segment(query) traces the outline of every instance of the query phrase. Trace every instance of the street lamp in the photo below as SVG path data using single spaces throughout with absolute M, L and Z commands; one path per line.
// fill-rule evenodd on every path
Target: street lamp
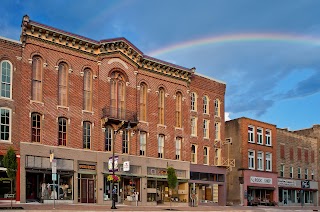
M 112 177 L 114 177 L 115 173 L 114 164 L 115 166 L 115 159 L 114 161 L 115 153 L 115 148 L 114 143 L 115 145 L 116 135 L 123 129 L 124 129 L 124 122 L 122 122 L 120 126 L 117 130 L 114 130 L 114 136 L 112 140 Z M 112 204 L 111 209 L 117 209 L 115 205 L 116 194 L 116 190 L 114 188 L 114 180 L 113 178 L 111 182 L 111 186 Z M 127 127 L 125 129 L 127 130 L 131 129 L 130 122 L 129 120 Z

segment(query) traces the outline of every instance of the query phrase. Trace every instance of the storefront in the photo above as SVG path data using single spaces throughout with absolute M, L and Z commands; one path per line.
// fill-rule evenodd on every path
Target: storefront
M 194 201 L 196 205 L 200 204 L 205 205 L 226 205 L 226 183 L 225 176 L 226 170 L 223 168 L 202 165 L 196 164 L 191 164 L 190 170 L 189 191 L 190 195 L 189 196 L 189 202 Z
M 245 206 L 250 205 L 273 205 L 278 202 L 278 195 L 277 175 L 276 173 L 268 172 L 261 172 L 250 170 L 245 170 L 244 172 L 243 170 L 244 184 L 243 186 L 244 190 L 244 197 L 245 201 L 243 201 Z
M 81 161 L 82 162 L 78 162 L 78 183 L 79 187 L 78 192 L 78 202 L 85 203 L 96 203 L 96 196 L 97 198 L 96 189 L 96 163 Z
M 314 181 L 305 180 L 301 180 L 285 179 L 279 178 L 278 180 L 279 192 L 279 205 L 287 206 L 291 206 L 312 205 L 317 206 L 318 204 L 317 199 L 318 201 L 318 182 Z

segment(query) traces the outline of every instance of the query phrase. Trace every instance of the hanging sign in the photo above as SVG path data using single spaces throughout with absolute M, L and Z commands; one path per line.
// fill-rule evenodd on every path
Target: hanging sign
M 118 171 L 118 156 L 114 156 L 114 160 L 113 161 L 113 157 L 109 157 L 108 166 L 109 172 L 116 171 L 114 172 Z M 112 167 L 114 167 L 114 170 L 112 170 Z M 113 164 L 114 162 L 114 166 Z
M 124 162 L 123 163 L 123 171 L 130 171 L 130 161 L 126 161 Z

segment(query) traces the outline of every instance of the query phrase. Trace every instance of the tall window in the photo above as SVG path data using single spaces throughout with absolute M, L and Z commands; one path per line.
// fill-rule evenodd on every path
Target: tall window
M 122 119 L 125 119 L 125 79 L 123 75 L 119 72 L 116 72 L 116 71 L 111 74 L 111 115 L 114 117 Z
M 196 163 L 197 158 L 196 153 L 196 146 L 195 145 L 191 145 L 191 161 L 192 163 Z
M 248 142 L 253 143 L 254 143 L 254 127 L 252 126 L 248 126 Z
M 301 161 L 302 157 L 302 152 L 301 148 L 298 148 L 297 150 L 298 154 L 297 152 L 298 158 L 298 160 Z
M 90 143 L 91 145 L 91 123 L 86 121 L 84 122 L 83 123 L 83 148 L 85 149 L 89 149 L 91 148 Z
M 92 111 L 92 73 L 90 69 L 85 69 L 84 72 L 84 81 L 83 92 L 84 100 L 83 107 L 84 105 L 84 110 L 91 111 Z
M 193 111 L 197 111 L 197 103 L 196 100 L 197 102 L 197 97 L 196 93 L 192 92 L 191 95 L 191 110 Z
M 160 88 L 159 91 L 158 107 L 159 113 L 159 124 L 164 124 L 164 103 L 165 93 L 163 88 Z
M 257 128 L 257 143 L 259 144 L 263 144 L 263 129 L 261 128 Z
M 282 164 L 280 166 L 280 177 L 284 177 L 284 170 L 285 166 L 286 165 Z
M 204 96 L 203 99 L 203 112 L 204 114 L 208 114 L 209 112 L 209 101 L 207 96 Z
M 106 129 L 105 134 L 105 151 L 112 151 L 112 144 L 113 134 L 113 130 L 109 125 Z
M 158 158 L 163 158 L 164 156 L 164 135 L 159 135 L 158 140 Z
M 59 75 L 59 93 L 58 104 L 62 106 L 68 106 L 68 69 L 67 64 L 63 63 L 60 63 L 59 66 L 59 71 L 58 69 Z
M 308 168 L 305 168 L 305 179 L 308 179 Z
M 2 61 L 1 62 L 1 97 L 10 98 L 11 98 L 11 93 L 12 75 L 12 66 L 10 62 L 6 60 Z
M 180 160 L 181 158 L 181 144 L 182 138 L 180 137 L 176 137 L 176 160 Z
M 214 102 L 215 112 L 215 116 L 218 116 L 219 118 L 220 114 L 220 101 L 217 99 L 216 98 Z
M 271 138 L 271 130 L 267 129 L 266 128 L 265 134 L 266 140 L 266 144 L 267 146 L 271 146 L 272 145 Z
M 58 143 L 59 145 L 66 146 L 67 140 L 67 119 L 63 117 L 60 117 L 58 121 L 59 123 L 59 128 Z
M 146 117 L 147 110 L 146 105 L 147 107 L 147 85 L 145 83 L 141 83 L 140 88 L 140 120 L 145 121 L 147 116 Z
M 290 166 L 290 178 L 293 178 L 293 168 L 294 167 Z
M 196 120 L 198 120 L 194 117 L 192 117 L 191 120 L 191 134 L 192 136 L 196 136 L 197 134 L 197 125 Z
M 205 120 L 207 119 L 203 120 L 203 137 L 205 138 L 209 138 L 209 120 Z
M 220 139 L 220 123 L 216 122 L 215 123 L 215 139 L 218 140 Z
M 147 133 L 145 132 L 140 132 L 140 155 L 142 156 L 146 155 L 146 145 Z
M 306 150 L 304 151 L 305 159 L 305 163 L 309 163 L 308 157 L 309 159 L 308 154 L 308 150 Z
M 122 153 L 127 154 L 129 153 L 129 138 L 128 134 L 129 136 L 129 131 L 127 130 L 123 130 L 122 135 Z
M 182 126 L 182 110 L 181 112 L 182 104 L 182 94 L 179 92 L 177 92 L 176 95 L 176 127 L 177 127 L 181 128 Z
M 251 169 L 255 169 L 255 155 L 253 150 L 249 150 L 248 153 L 248 168 Z
M 266 153 L 266 171 L 272 171 L 272 153 Z
M 0 126 L 1 124 L 0 130 L 1 128 L 1 141 L 10 141 L 11 133 L 11 127 L 10 129 L 11 121 L 11 109 L 4 108 L 0 108 L 1 115 Z
M 284 144 L 281 144 L 280 147 L 280 158 L 283 159 L 285 158 L 285 149 Z
M 208 147 L 204 147 L 203 156 L 203 162 L 206 166 L 208 163 Z
M 297 169 L 297 178 L 300 179 L 301 179 L 301 168 L 299 166 Z
M 32 134 L 31 142 L 32 141 L 33 142 L 40 142 L 41 140 L 41 115 L 38 113 L 32 113 L 31 118 Z
M 32 100 L 38 101 L 42 101 L 42 73 L 43 75 L 42 66 L 42 59 L 38 56 L 36 56 L 32 58 Z
M 293 160 L 294 158 L 294 152 L 292 146 L 290 149 L 290 160 Z
M 263 160 L 264 160 L 263 157 L 263 152 L 259 151 L 257 154 L 257 169 L 262 171 L 263 169 L 264 171 L 264 167 Z

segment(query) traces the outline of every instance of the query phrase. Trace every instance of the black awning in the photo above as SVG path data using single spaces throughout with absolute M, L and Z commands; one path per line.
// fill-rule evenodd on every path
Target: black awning
M 275 188 L 273 187 L 264 187 L 252 186 L 248 186 L 248 189 L 255 189 L 268 190 L 275 190 Z

